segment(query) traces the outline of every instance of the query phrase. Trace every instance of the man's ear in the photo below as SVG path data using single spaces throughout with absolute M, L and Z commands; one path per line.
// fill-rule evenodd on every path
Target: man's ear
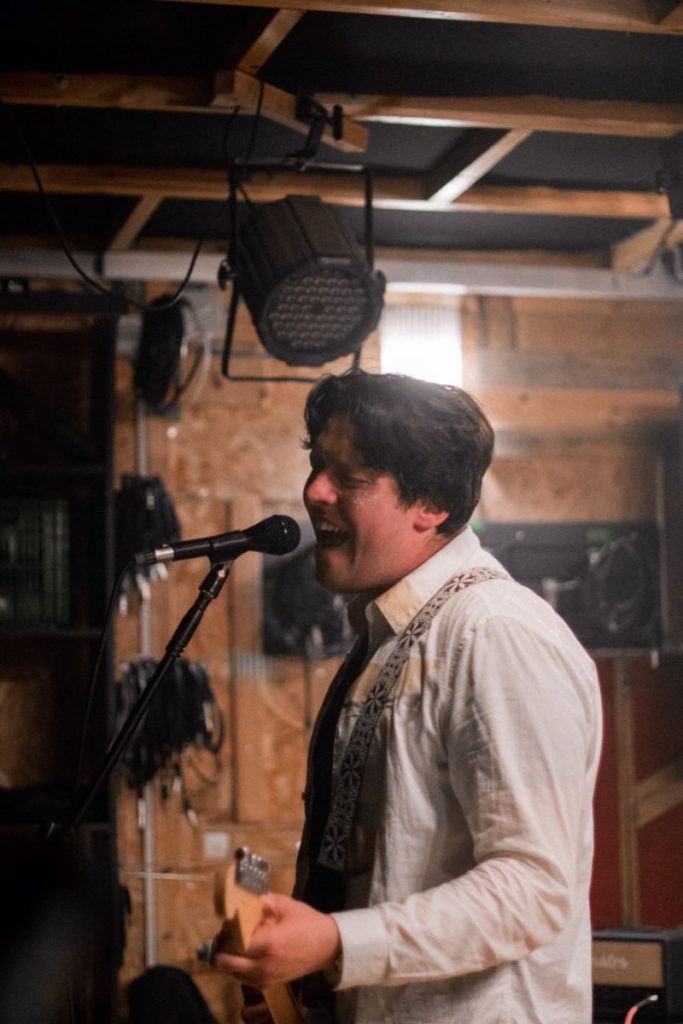
M 438 509 L 430 503 L 420 502 L 415 506 L 415 517 L 414 521 L 417 529 L 423 531 L 436 530 L 448 517 L 449 513 Z

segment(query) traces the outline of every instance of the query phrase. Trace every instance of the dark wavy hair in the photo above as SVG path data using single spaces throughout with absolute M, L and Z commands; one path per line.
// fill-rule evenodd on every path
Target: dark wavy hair
M 468 522 L 480 497 L 482 478 L 492 459 L 494 438 L 492 427 L 477 402 L 465 391 L 456 387 L 425 382 L 407 376 L 392 374 L 373 374 L 354 368 L 340 375 L 327 375 L 316 384 L 308 395 L 304 415 L 308 434 L 303 447 L 311 449 L 332 415 L 340 414 L 349 417 L 352 442 L 364 465 L 379 472 L 391 474 L 395 478 L 401 500 L 407 507 L 419 500 L 429 501 L 436 509 L 450 513 L 438 532 L 453 533 Z

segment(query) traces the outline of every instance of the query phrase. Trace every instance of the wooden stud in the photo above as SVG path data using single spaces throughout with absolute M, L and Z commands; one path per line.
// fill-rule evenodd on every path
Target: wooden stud
M 485 129 L 480 131 L 474 131 L 451 151 L 427 177 L 426 191 L 430 201 L 436 204 L 453 202 L 482 178 L 507 155 L 525 140 L 532 132 L 519 129 L 505 132 Z

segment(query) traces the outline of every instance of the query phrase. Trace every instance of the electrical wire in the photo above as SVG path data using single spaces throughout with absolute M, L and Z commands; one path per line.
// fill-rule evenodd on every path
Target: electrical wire
M 49 196 L 44 186 L 25 135 L 15 114 L 0 98 L 0 105 L 8 115 L 21 142 L 26 160 L 37 188 L 66 258 L 74 270 L 89 286 L 105 296 L 121 298 L 121 293 L 114 291 L 86 272 L 80 265 L 74 256 L 64 233 Z M 197 240 L 184 277 L 176 289 L 163 304 L 159 303 L 154 304 L 142 302 L 124 293 L 123 297 L 131 309 L 143 312 L 150 310 L 158 311 L 170 308 L 179 300 L 190 280 L 203 245 L 206 239 L 206 233 Z M 210 226 L 213 227 L 221 212 L 222 207 L 213 218 Z M 236 109 L 231 116 L 227 131 L 237 113 Z
M 658 998 L 658 994 L 651 994 L 630 1008 L 624 1020 L 624 1024 L 631 1024 L 635 1017 L 639 1009 L 640 1009 L 647 1004 L 657 1002 Z
M 250 162 L 261 122 L 262 109 L 265 87 L 264 81 L 260 79 L 259 88 L 259 92 L 255 114 L 251 129 L 250 136 L 244 161 L 245 170 L 247 170 Z

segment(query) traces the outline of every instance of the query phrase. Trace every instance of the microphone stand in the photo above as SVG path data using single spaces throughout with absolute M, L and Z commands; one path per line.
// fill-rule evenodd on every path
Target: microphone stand
M 58 834 L 68 837 L 80 823 L 98 791 L 118 763 L 141 720 L 169 669 L 181 655 L 197 629 L 207 607 L 218 596 L 228 577 L 233 563 L 232 561 L 212 563 L 210 571 L 199 586 L 198 596 L 181 620 L 166 647 L 166 651 L 140 695 L 129 712 L 118 733 L 113 739 L 101 764 L 83 799 L 71 809 L 65 821 L 61 825 L 53 821 L 47 828 L 47 838 Z

